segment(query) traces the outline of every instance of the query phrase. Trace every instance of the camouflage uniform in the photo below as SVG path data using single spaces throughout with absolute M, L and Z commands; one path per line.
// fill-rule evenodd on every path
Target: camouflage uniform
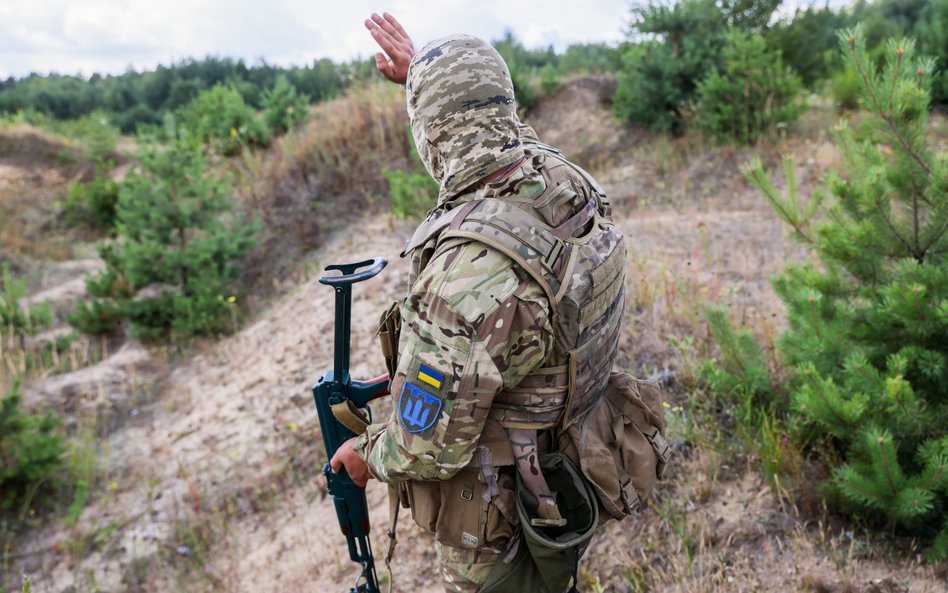
M 355 446 L 377 478 L 388 483 L 449 480 L 478 462 L 476 452 L 495 395 L 518 385 L 530 372 L 548 362 L 555 349 L 548 296 L 536 281 L 504 253 L 478 242 L 467 240 L 423 240 L 411 246 L 410 290 L 402 308 L 403 331 L 397 371 L 390 386 L 397 407 L 386 423 L 371 425 Z M 543 159 L 528 159 L 523 140 L 536 140 L 532 130 L 518 121 L 511 80 L 504 62 L 491 46 L 472 36 L 458 35 L 431 42 L 414 57 L 407 81 L 408 109 L 417 148 L 429 172 L 440 184 L 439 202 L 422 225 L 473 200 L 490 196 L 527 202 L 542 194 L 547 187 L 539 170 Z M 476 541 L 473 549 L 437 543 L 447 591 L 478 591 L 509 539 L 501 537 L 494 541 Z M 507 168 L 514 172 L 502 182 L 477 187 L 477 182 L 492 173 Z M 566 203 L 557 211 L 548 213 L 550 225 L 562 221 L 575 207 Z

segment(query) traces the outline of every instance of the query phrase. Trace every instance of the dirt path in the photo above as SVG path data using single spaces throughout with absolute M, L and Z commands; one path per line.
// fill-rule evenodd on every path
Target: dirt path
M 215 528 L 216 515 L 229 504 L 225 538 L 203 550 L 209 556 L 208 583 L 228 582 L 228 590 L 256 590 L 261 584 L 335 583 L 349 572 L 332 504 L 325 500 L 321 477 L 292 485 L 318 461 L 313 449 L 320 449 L 310 389 L 315 378 L 332 364 L 333 293 L 313 278 L 289 293 L 249 327 L 171 370 L 161 390 L 165 395 L 112 434 L 99 460 L 110 477 L 106 491 L 97 493 L 73 530 L 51 530 L 29 546 L 34 549 L 59 549 L 111 525 L 118 525 L 96 553 L 76 558 L 55 554 L 35 556 L 26 568 L 37 575 L 37 590 L 59 591 L 72 585 L 82 587 L 91 573 L 102 590 L 119 590 L 134 583 L 136 572 L 151 572 L 167 564 L 180 564 L 192 531 Z M 383 371 L 374 335 L 379 310 L 403 293 L 406 267 L 397 256 L 407 235 L 407 226 L 386 221 L 361 225 L 359 233 L 332 238 L 318 256 L 319 263 L 355 261 L 385 253 L 392 258 L 388 269 L 377 279 L 356 287 L 353 302 L 352 370 L 354 377 L 374 377 Z M 133 397 L 135 388 L 126 370 L 149 356 L 145 350 L 131 346 L 96 366 L 40 382 L 29 389 L 33 398 L 84 394 Z M 369 493 L 376 525 L 386 524 L 386 489 L 375 486 Z M 409 520 L 402 523 L 405 542 L 414 539 Z M 260 517 L 259 499 L 266 499 L 269 512 Z M 378 540 L 383 534 L 381 527 L 374 532 Z
M 380 310 L 405 294 L 406 263 L 397 257 L 412 228 L 410 223 L 383 219 L 359 224 L 331 238 L 308 260 L 308 278 L 285 279 L 286 292 L 238 333 L 186 356 L 153 351 L 132 342 L 93 367 L 32 382 L 25 391 L 26 401 L 54 406 L 80 436 L 96 428 L 86 443 L 100 468 L 87 504 L 73 525 L 38 526 L 0 565 L 0 585 L 16 588 L 20 574 L 32 574 L 37 592 L 206 591 L 340 591 L 352 586 L 357 571 L 346 555 L 333 508 L 318 471 L 323 459 L 310 390 L 313 381 L 332 363 L 333 293 L 315 280 L 323 265 L 386 255 L 391 265 L 381 276 L 354 289 L 352 341 L 352 376 L 372 378 L 383 371 L 373 331 Z M 820 591 L 826 593 L 944 593 L 944 576 L 924 566 L 862 548 L 869 539 L 801 523 L 790 503 L 767 488 L 752 462 L 728 468 L 710 452 L 700 451 L 678 460 L 659 505 L 637 517 L 599 532 L 584 562 L 583 590 L 644 592 L 661 582 L 661 591 Z M 598 164 L 616 207 L 617 221 L 629 240 L 627 333 L 621 345 L 624 365 L 650 374 L 676 376 L 682 345 L 702 330 L 703 303 L 719 303 L 731 309 L 733 318 L 774 334 L 781 323 L 781 309 L 769 286 L 769 278 L 787 262 L 803 257 L 767 206 L 739 181 L 736 154 L 684 163 L 678 200 L 664 197 L 666 180 L 648 146 L 629 148 L 630 139 L 611 134 L 609 151 L 598 150 L 584 135 L 575 148 Z M 403 514 L 395 571 L 397 591 L 441 592 L 431 540 Z M 368 488 L 375 552 L 380 564 L 386 545 L 387 502 L 385 488 L 374 483 Z M 64 268 L 31 297 L 67 302 L 78 295 L 77 275 Z M 599 92 L 585 82 L 544 117 L 554 122 L 575 109 L 586 109 Z M 615 126 L 604 105 L 583 128 Z M 818 155 L 822 144 L 800 148 Z

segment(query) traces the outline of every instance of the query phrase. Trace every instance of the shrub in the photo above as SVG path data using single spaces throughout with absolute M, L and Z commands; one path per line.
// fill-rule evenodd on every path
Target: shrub
M 297 127 L 307 116 L 309 99 L 307 96 L 299 94 L 294 86 L 290 84 L 286 76 L 280 76 L 273 88 L 265 92 L 262 99 L 265 121 L 272 134 L 282 134 Z
M 111 229 L 115 223 L 116 209 L 119 191 L 119 183 L 108 177 L 114 166 L 114 162 L 101 160 L 96 163 L 93 181 L 85 184 L 78 182 L 70 183 L 66 201 L 63 208 L 66 216 L 71 222 Z
M 522 114 L 527 114 L 536 106 L 537 98 L 533 87 L 529 69 L 512 62 L 508 64 L 518 108 Z
M 50 480 L 60 467 L 65 449 L 56 433 L 60 420 L 48 414 L 41 416 L 24 413 L 20 407 L 19 382 L 15 382 L 12 391 L 0 400 L 0 467 L 0 510 L 8 511 L 17 506 L 29 503 L 38 487 Z
M 622 68 L 618 75 L 618 85 L 614 102 L 615 114 L 621 119 L 659 131 L 681 131 L 683 127 L 683 114 L 688 103 L 694 99 L 698 82 L 710 72 L 717 69 L 725 38 L 726 22 L 720 9 L 713 0 L 686 0 L 672 6 L 652 4 L 634 10 L 633 34 L 640 38 L 645 37 L 646 41 L 629 45 L 622 56 Z
M 437 204 L 440 186 L 425 170 L 415 147 L 413 139 L 409 130 L 407 134 L 410 147 L 409 160 L 414 169 L 410 171 L 384 169 L 383 174 L 389 186 L 389 193 L 392 203 L 392 210 L 397 216 L 407 218 L 419 217 Z
M 798 199 L 793 164 L 787 164 L 787 195 L 779 195 L 757 161 L 745 171 L 778 213 L 818 255 L 821 267 L 810 263 L 789 265 L 773 284 L 787 308 L 788 328 L 779 341 L 781 353 L 798 375 L 791 387 L 793 413 L 829 453 L 825 459 L 834 469 L 825 492 L 841 509 L 872 522 L 884 522 L 927 541 L 929 559 L 948 559 L 948 398 L 944 397 L 948 376 L 948 159 L 926 140 L 929 92 L 935 61 L 915 58 L 912 40 L 891 40 L 885 47 L 886 64 L 880 73 L 869 58 L 861 28 L 840 34 L 844 54 L 856 75 L 871 134 L 860 142 L 843 121 L 834 133 L 848 170 L 828 177 L 828 187 L 813 194 L 806 206 Z
M 180 134 L 166 146 L 144 144 L 139 155 L 140 169 L 130 172 L 120 190 L 117 213 L 116 241 L 100 246 L 100 253 L 107 266 L 105 271 L 86 280 L 92 300 L 80 305 L 70 320 L 78 329 L 108 331 L 120 317 L 127 319 L 136 335 L 147 339 L 161 336 L 173 330 L 180 335 L 213 334 L 232 329 L 238 263 L 254 245 L 257 227 L 238 216 L 225 216 L 232 210 L 226 183 L 209 175 L 202 144 L 191 136 Z
M 851 13 L 833 9 L 828 6 L 818 7 L 810 6 L 804 9 L 797 8 L 792 18 L 775 24 L 765 35 L 770 47 L 779 51 L 784 60 L 800 77 L 807 88 L 817 90 L 841 66 L 841 59 L 838 53 L 835 32 L 842 28 L 853 24 Z
M 392 203 L 392 210 L 398 216 L 407 218 L 418 217 L 437 204 L 439 185 L 425 172 L 410 172 L 386 169 L 383 173 L 389 185 L 389 193 Z
M 14 279 L 8 265 L 4 264 L 2 273 L 3 289 L 0 295 L 0 331 L 7 331 L 12 330 L 14 334 L 20 336 L 31 335 L 52 321 L 53 316 L 48 303 L 37 306 L 23 307 L 19 301 L 26 295 L 27 278 Z
M 936 58 L 941 69 L 932 79 L 932 99 L 934 103 L 943 106 L 948 105 L 948 49 L 948 0 L 930 0 L 924 4 L 920 17 L 915 26 L 914 33 L 918 39 L 921 51 Z
M 253 109 L 245 103 L 240 93 L 232 86 L 219 84 L 204 92 L 175 114 L 175 124 L 214 148 L 219 153 L 225 156 L 238 155 L 244 146 L 255 147 L 265 146 L 270 139 L 264 124 L 256 115 Z
M 769 407 L 774 401 L 774 392 L 771 376 L 761 349 L 750 332 L 746 331 L 736 333 L 730 325 L 725 309 L 712 309 L 707 312 L 709 326 L 714 343 L 720 347 L 722 354 L 721 361 L 705 361 L 700 370 L 701 376 L 713 392 L 729 398 L 736 402 L 747 401 L 757 407 Z
M 619 64 L 619 51 L 604 43 L 583 44 L 570 44 L 559 58 L 557 72 L 564 74 L 579 72 L 602 73 L 617 71 Z
M 701 81 L 697 89 L 699 102 L 696 125 L 712 134 L 718 141 L 732 141 L 743 144 L 753 143 L 759 136 L 777 124 L 789 124 L 795 121 L 806 108 L 801 96 L 801 81 L 784 66 L 779 53 L 768 49 L 764 39 L 759 33 L 751 34 L 733 31 L 728 34 L 727 43 L 723 51 L 724 68 L 721 72 L 714 71 Z
M 832 97 L 835 105 L 841 109 L 854 110 L 858 108 L 859 90 L 856 74 L 852 67 L 847 67 L 840 70 L 832 76 L 831 87 Z
M 561 87 L 561 81 L 557 69 L 548 63 L 547 65 L 540 69 L 540 88 L 542 92 L 547 95 L 553 94 L 555 92 Z

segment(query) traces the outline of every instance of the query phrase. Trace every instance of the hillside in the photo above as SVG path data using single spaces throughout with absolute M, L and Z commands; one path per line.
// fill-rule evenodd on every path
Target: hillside
M 407 263 L 397 255 L 414 226 L 360 202 L 365 211 L 341 229 L 320 228 L 320 245 L 301 250 L 267 279 L 277 293 L 258 300 L 256 315 L 231 337 L 174 351 L 124 338 L 100 347 L 101 360 L 69 372 L 52 372 L 30 379 L 23 394 L 29 408 L 54 410 L 92 461 L 90 498 L 71 526 L 60 517 L 46 517 L 12 540 L 0 564 L 0 586 L 14 591 L 25 573 L 39 592 L 347 590 L 356 578 L 319 471 L 324 458 L 309 388 L 332 360 L 333 292 L 316 281 L 323 265 L 382 255 L 391 261 L 383 275 L 354 289 L 352 345 L 353 376 L 370 377 L 384 372 L 374 335 L 378 312 L 404 294 Z M 678 455 L 652 508 L 596 535 L 583 567 L 582 591 L 816 591 L 828 593 L 940 593 L 946 590 L 945 569 L 922 564 L 905 540 L 852 530 L 821 507 L 813 493 L 768 485 L 740 443 L 721 434 L 736 431 L 733 417 L 719 413 L 721 424 L 693 428 L 686 419 L 702 395 L 696 391 L 695 364 L 710 348 L 703 307 L 711 302 L 726 306 L 731 318 L 771 344 L 783 325 L 782 308 L 768 281 L 786 262 L 806 257 L 766 204 L 745 182 L 738 169 L 755 152 L 773 166 L 784 152 L 796 154 L 802 188 L 809 188 L 839 160 L 826 131 L 837 115 L 819 102 L 790 132 L 750 149 L 708 148 L 701 138 L 668 139 L 614 123 L 607 102 L 609 78 L 584 77 L 570 80 L 555 95 L 545 98 L 529 119 L 541 137 L 596 173 L 610 195 L 618 223 L 629 240 L 627 331 L 621 343 L 621 366 L 663 381 L 670 397 L 669 419 Z M 67 241 L 41 223 L 28 228 L 70 248 L 49 253 L 3 241 L 0 254 L 31 278 L 30 301 L 52 300 L 63 310 L 82 294 L 81 276 L 98 265 L 88 239 Z M 30 196 L 49 213 L 62 198 L 63 183 L 85 171 L 54 161 L 62 146 L 38 143 L 34 149 L 4 130 L 0 142 L 0 207 L 17 210 L 17 196 Z M 394 572 L 396 591 L 441 592 L 431 539 L 403 515 Z M 385 488 L 373 482 L 367 490 L 374 524 L 373 543 L 381 566 L 388 510 Z M 385 95 L 386 108 L 398 109 L 401 98 Z M 803 464 L 801 478 L 821 469 Z

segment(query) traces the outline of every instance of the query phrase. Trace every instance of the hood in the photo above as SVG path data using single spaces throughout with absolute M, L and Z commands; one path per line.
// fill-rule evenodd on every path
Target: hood
M 408 112 L 415 144 L 428 171 L 440 185 L 439 204 L 448 203 L 463 190 L 483 177 L 522 158 L 524 154 L 519 135 L 519 126 L 512 82 L 505 62 L 491 45 L 474 36 L 459 34 L 432 41 L 417 53 L 411 63 L 406 84 Z

